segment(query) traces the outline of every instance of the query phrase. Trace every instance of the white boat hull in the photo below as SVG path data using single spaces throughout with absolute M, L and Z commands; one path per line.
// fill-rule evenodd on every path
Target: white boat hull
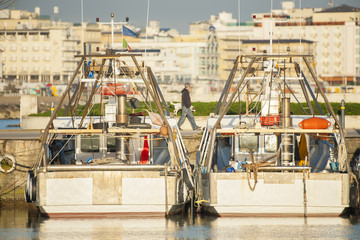
M 223 216 L 304 216 L 305 213 L 308 216 L 339 216 L 345 208 L 349 206 L 349 175 L 337 173 L 305 173 L 305 179 L 306 193 L 304 190 L 304 182 L 303 173 L 289 173 L 259 172 L 257 178 L 257 183 L 253 192 L 249 186 L 253 187 L 255 183 L 253 174 L 248 182 L 247 173 L 242 173 L 218 173 L 202 174 L 202 192 L 204 200 L 209 201 L 204 203 L 204 211 Z
M 177 187 L 176 176 L 167 176 L 167 184 L 165 184 L 165 177 L 160 175 L 160 171 L 61 171 L 57 172 L 39 172 L 37 176 L 37 192 L 36 202 L 41 212 L 49 216 L 81 216 L 111 214 L 130 215 L 164 215 L 178 206 L 176 198 L 176 191 Z

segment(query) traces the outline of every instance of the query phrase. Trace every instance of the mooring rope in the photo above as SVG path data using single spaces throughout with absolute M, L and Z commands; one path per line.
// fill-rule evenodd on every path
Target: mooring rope
M 279 156 L 280 152 L 280 149 L 279 149 L 276 154 L 268 158 L 258 162 L 255 162 L 254 159 L 252 150 L 250 150 L 250 152 L 251 164 L 243 164 L 242 166 L 246 168 L 247 174 L 248 185 L 251 191 L 254 191 L 257 183 L 258 169 L 261 167 L 270 166 L 270 165 L 275 163 L 277 161 L 275 160 L 268 162 L 268 161 Z M 255 173 L 254 174 L 254 184 L 252 187 L 250 182 L 251 172 Z

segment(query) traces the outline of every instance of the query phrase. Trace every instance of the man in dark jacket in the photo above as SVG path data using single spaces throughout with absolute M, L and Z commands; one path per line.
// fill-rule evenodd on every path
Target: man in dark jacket
M 182 91 L 182 109 L 181 116 L 178 122 L 179 129 L 184 122 L 186 117 L 187 117 L 194 131 L 201 128 L 196 125 L 195 121 L 191 108 L 191 103 L 190 94 L 191 88 L 189 83 L 187 83 L 186 82 L 185 87 Z

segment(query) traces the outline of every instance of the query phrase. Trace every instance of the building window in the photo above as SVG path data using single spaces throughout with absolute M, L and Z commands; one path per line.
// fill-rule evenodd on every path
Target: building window
M 16 75 L 7 75 L 6 79 L 10 81 L 16 80 Z
M 28 49 L 28 45 L 27 44 L 23 44 L 22 46 L 22 50 L 25 51 L 29 50 Z
M 41 81 L 44 82 L 50 82 L 50 75 L 42 75 L 41 77 Z
M 31 74 L 30 79 L 32 82 L 37 82 L 39 79 L 39 75 L 32 75 Z
M 37 32 L 30 32 L 29 35 L 30 35 L 30 39 L 38 41 L 36 40 L 39 40 L 39 37 Z
M 42 37 L 42 39 L 47 40 L 49 40 L 49 33 L 47 32 L 41 32 L 40 34 Z
M 17 40 L 16 39 L 16 37 L 15 33 L 7 33 L 7 39 L 13 41 Z
M 19 79 L 22 83 L 23 81 L 26 82 L 28 81 L 28 75 L 19 75 Z
M 49 51 L 50 49 L 50 44 L 46 43 L 48 44 L 45 44 L 44 49 L 45 51 Z
M 54 81 L 59 81 L 60 79 L 60 75 L 54 75 L 53 78 Z

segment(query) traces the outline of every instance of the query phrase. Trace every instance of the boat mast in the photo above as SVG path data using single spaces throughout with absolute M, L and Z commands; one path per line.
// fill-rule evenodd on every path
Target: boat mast
M 273 38 L 272 40 L 273 34 L 273 13 L 272 15 L 273 7 L 273 0 L 271 0 L 271 4 L 270 19 L 270 51 L 271 55 L 273 51 L 272 52 L 273 46 L 272 48 Z

